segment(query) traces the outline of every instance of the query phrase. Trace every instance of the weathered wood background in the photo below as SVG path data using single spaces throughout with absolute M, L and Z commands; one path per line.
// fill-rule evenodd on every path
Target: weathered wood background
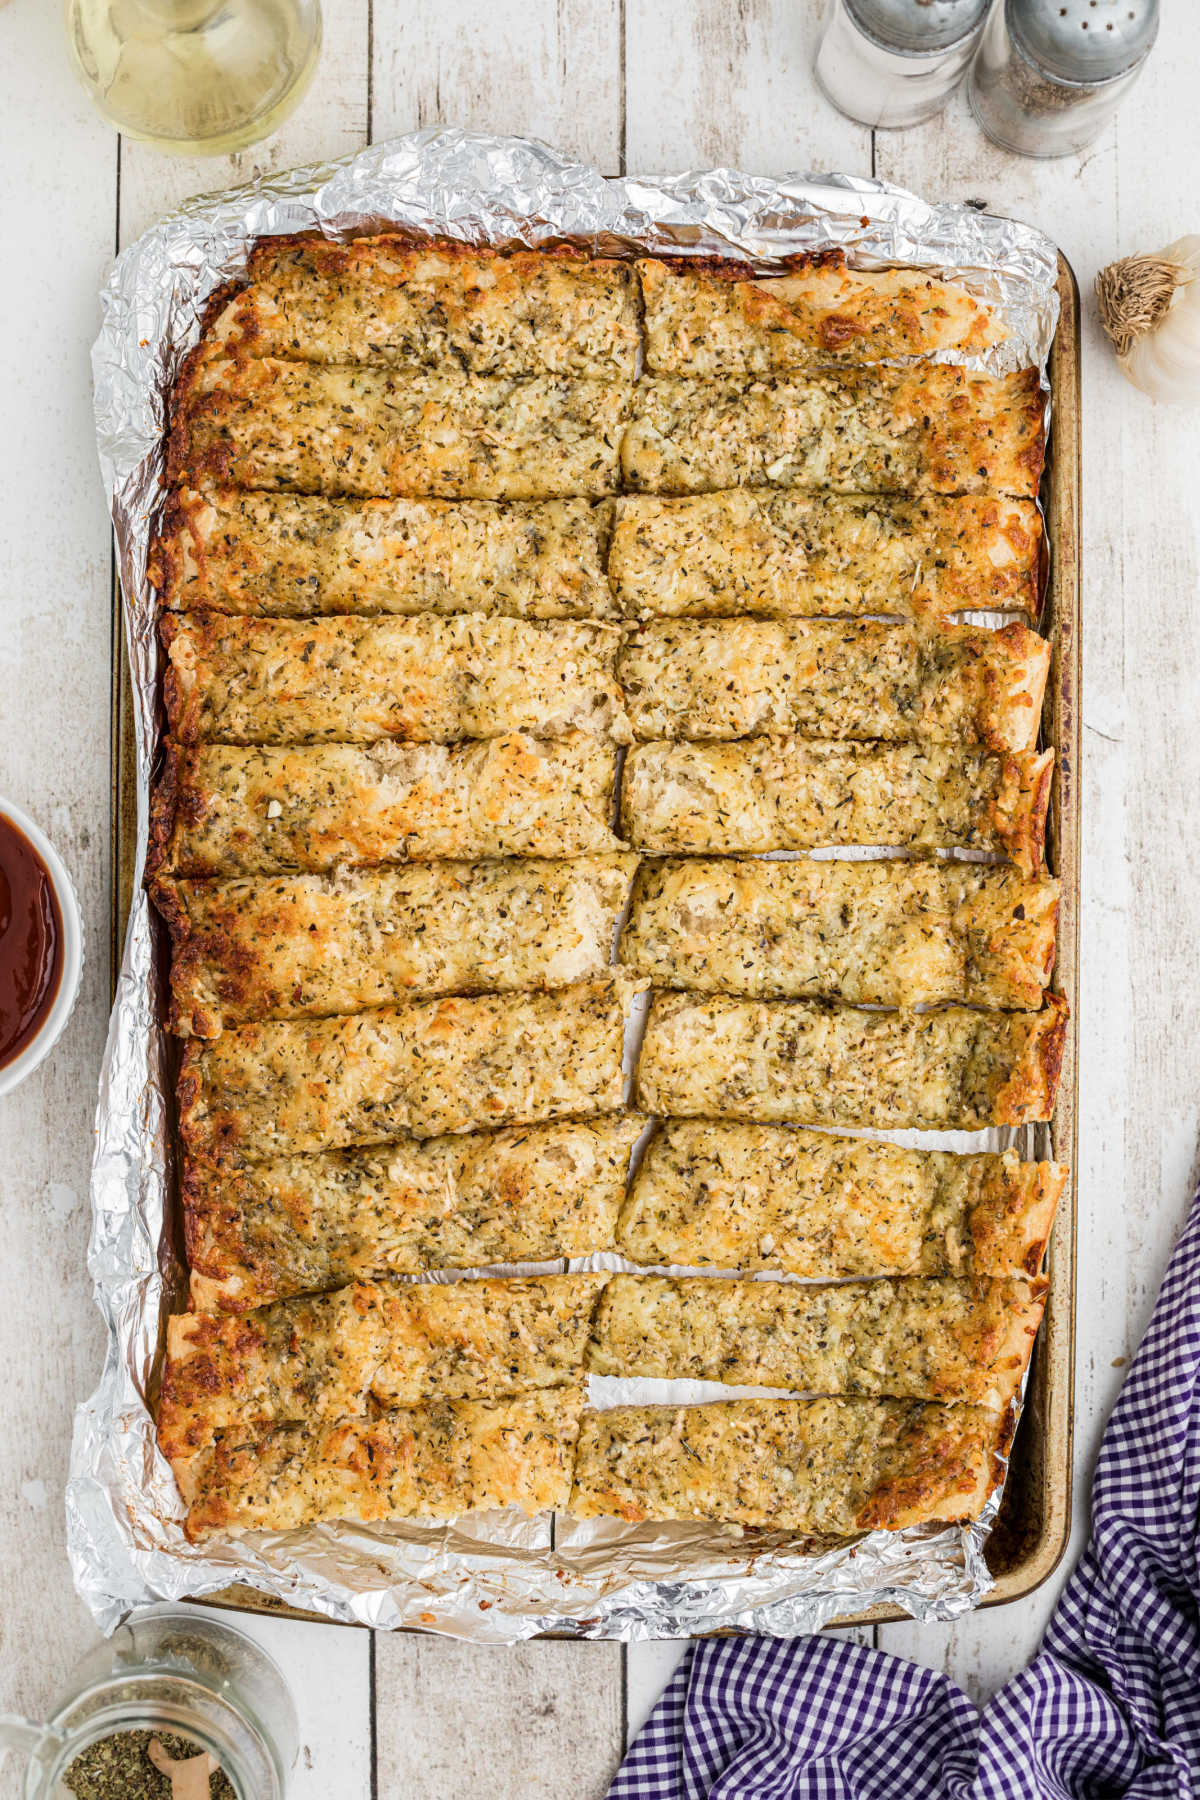
M 92 1115 L 109 989 L 111 557 L 91 432 L 88 351 L 97 326 L 96 290 L 112 254 L 181 197 L 438 121 L 539 135 L 611 172 L 707 165 L 873 172 L 938 198 L 975 198 L 1041 226 L 1066 249 L 1085 292 L 1084 437 L 1085 790 L 1076 1533 L 1085 1529 L 1088 1475 L 1100 1428 L 1142 1327 L 1195 1180 L 1200 1096 L 1200 896 L 1193 856 L 1200 827 L 1200 413 L 1153 406 L 1122 383 L 1096 327 L 1089 291 L 1096 269 L 1115 256 L 1198 229 L 1194 70 L 1200 51 L 1200 13 L 1173 6 L 1148 70 L 1112 128 L 1084 158 L 1044 164 L 1007 157 L 982 141 L 960 96 L 942 119 L 901 134 L 871 133 L 840 118 L 817 94 L 808 71 L 818 0 L 373 0 L 325 0 L 326 46 L 314 90 L 279 136 L 244 156 L 189 164 L 117 138 L 91 111 L 67 69 L 59 6 L 13 0 L 0 10 L 0 215 L 8 274 L 0 285 L 4 426 L 0 434 L 0 790 L 31 810 L 58 842 L 78 883 L 90 940 L 84 994 L 50 1065 L 0 1105 L 0 1367 L 0 1706 L 39 1712 L 95 1634 L 72 1590 L 63 1545 L 62 1497 L 73 1405 L 94 1384 L 102 1347 L 84 1268 Z M 263 1620 L 250 1627 L 280 1657 L 295 1688 L 306 1740 L 295 1800 L 589 1800 L 599 1794 L 678 1654 L 676 1647 L 540 1643 L 510 1652 Z M 990 1692 L 1033 1650 L 1055 1594 L 1055 1583 L 1026 1601 L 946 1628 L 886 1627 L 885 1647 L 951 1671 L 977 1696 Z M 0 1800 L 21 1791 L 12 1765 L 0 1771 Z

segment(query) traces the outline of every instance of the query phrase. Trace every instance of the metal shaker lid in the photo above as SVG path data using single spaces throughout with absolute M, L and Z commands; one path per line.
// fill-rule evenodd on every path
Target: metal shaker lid
M 949 49 L 971 35 L 979 26 L 988 12 L 991 0 L 845 0 L 847 13 L 860 31 L 879 46 L 895 53 L 913 55 L 932 54 Z
M 1159 21 L 1159 0 L 1004 0 L 1008 29 L 1013 40 L 1027 58 L 1049 74 L 1070 82 L 1094 84 L 1125 74 L 1139 64 L 1153 44 Z

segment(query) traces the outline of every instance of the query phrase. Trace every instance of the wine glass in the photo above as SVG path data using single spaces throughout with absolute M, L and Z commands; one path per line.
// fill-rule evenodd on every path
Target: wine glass
M 102 114 L 121 132 L 174 152 L 220 154 L 243 148 L 272 133 L 299 101 L 314 73 L 321 46 L 320 0 L 66 0 L 68 38 L 72 61 Z

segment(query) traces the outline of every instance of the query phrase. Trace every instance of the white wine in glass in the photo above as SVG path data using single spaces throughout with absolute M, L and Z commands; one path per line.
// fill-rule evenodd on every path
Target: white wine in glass
M 68 39 L 73 62 L 99 109 L 122 132 L 167 150 L 188 154 L 225 153 L 246 147 L 273 132 L 298 102 L 313 75 L 321 48 L 320 0 L 67 0 Z

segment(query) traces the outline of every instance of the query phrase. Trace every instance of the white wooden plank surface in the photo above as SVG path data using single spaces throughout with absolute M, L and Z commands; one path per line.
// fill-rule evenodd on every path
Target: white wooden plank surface
M 287 1800 L 364 1800 L 372 1793 L 374 1748 L 371 1712 L 371 1636 L 367 1631 L 292 1620 L 229 1614 L 224 1616 L 254 1637 L 285 1672 L 300 1723 L 300 1747 Z
M 870 174 L 871 140 L 870 131 L 846 119 L 817 100 L 809 70 L 821 5 L 793 0 L 695 0 L 686 7 L 662 6 L 658 0 L 626 0 L 626 129 L 628 169 L 637 172 L 724 165 L 770 173 L 811 169 Z
M 377 1639 L 377 1781 L 379 1800 L 567 1800 L 601 1800 L 624 1752 L 624 1728 L 619 1671 L 621 1646 L 545 1640 L 505 1649 L 409 1635 Z
M 433 125 L 445 124 L 538 137 L 609 172 L 619 167 L 622 115 L 621 0 L 438 0 L 438 4 L 414 6 L 410 0 L 373 0 L 373 134 L 376 139 Z
M 0 1179 L 9 1231 L 0 1279 L 0 1354 L 11 1374 L 0 1442 L 0 1704 L 40 1709 L 92 1633 L 72 1593 L 62 1545 L 61 1494 L 72 1404 L 93 1382 L 101 1347 L 83 1272 L 90 1120 L 107 1000 L 109 550 L 90 432 L 86 351 L 95 327 L 94 292 L 117 233 L 117 140 L 88 110 L 67 69 L 56 8 L 15 0 L 0 9 L 0 139 L 10 240 L 21 247 L 21 278 L 0 289 L 0 341 L 9 427 L 0 439 L 0 606 L 0 790 L 29 806 L 57 838 L 78 878 L 92 948 L 81 1008 L 49 1068 L 0 1105 Z M 961 96 L 942 119 L 904 134 L 870 134 L 840 118 L 816 93 L 807 69 L 818 0 L 699 0 L 671 10 L 644 0 L 450 0 L 424 8 L 388 0 L 326 0 L 326 48 L 317 84 L 278 137 L 238 158 L 182 164 L 125 142 L 121 154 L 120 241 L 187 194 L 355 148 L 367 138 L 441 121 L 539 134 L 611 171 L 732 163 L 769 172 L 811 166 L 878 172 L 935 196 L 976 197 L 1041 225 L 1065 245 L 1086 291 L 1101 261 L 1194 228 L 1190 70 L 1200 49 L 1200 17 L 1169 8 L 1158 50 L 1113 133 L 1079 162 L 1031 164 L 991 150 L 972 126 Z M 1200 792 L 1200 659 L 1192 642 L 1200 547 L 1198 415 L 1150 406 L 1116 375 L 1089 311 L 1085 337 L 1085 795 L 1077 1535 L 1098 1431 L 1142 1328 L 1197 1171 L 1200 895 L 1191 867 Z M 248 1627 L 280 1658 L 299 1699 L 308 1754 L 295 1783 L 298 1800 L 600 1793 L 622 1746 L 674 1666 L 680 1647 L 543 1644 L 486 1653 L 429 1639 L 381 1638 L 261 1619 Z M 1024 1603 L 944 1628 L 887 1627 L 881 1641 L 987 1692 L 1025 1660 L 1048 1614 L 1052 1588 Z M 15 1771 L 0 1770 L 0 1800 L 18 1794 Z M 372 1660 L 378 1705 L 371 1742 Z
M 86 923 L 88 957 L 82 998 L 54 1059 L 0 1104 L 0 1199 L 4 1214 L 4 1253 L 0 1261 L 0 1354 L 5 1372 L 0 1449 L 0 1706 L 39 1711 L 95 1634 L 72 1590 L 66 1563 L 62 1498 L 73 1405 L 98 1370 L 103 1340 L 83 1275 L 94 1093 L 108 997 L 108 744 L 110 639 L 108 536 L 91 440 L 88 350 L 96 322 L 95 289 L 113 247 L 116 147 L 62 67 L 60 11 L 22 2 L 0 12 L 0 174 L 8 279 L 0 285 L 0 388 L 4 396 L 4 429 L 0 436 L 0 609 L 0 791 L 28 809 L 55 839 L 75 879 Z M 0 1769 L 0 1797 L 16 1800 L 17 1769 Z

